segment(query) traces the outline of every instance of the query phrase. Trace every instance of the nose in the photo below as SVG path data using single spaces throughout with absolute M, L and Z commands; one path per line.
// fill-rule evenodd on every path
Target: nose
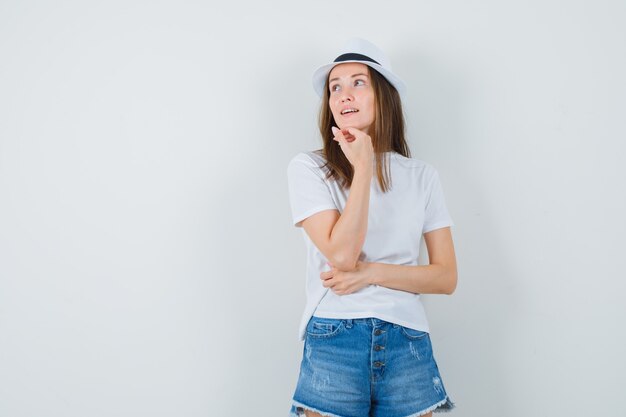
M 347 101 L 353 101 L 353 96 L 348 88 L 344 89 L 343 88 L 340 98 L 342 103 L 346 102 Z

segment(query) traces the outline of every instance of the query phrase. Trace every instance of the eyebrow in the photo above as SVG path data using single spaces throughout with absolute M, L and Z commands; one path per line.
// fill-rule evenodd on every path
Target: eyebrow
M 351 76 L 353 78 L 359 76 L 365 76 L 367 77 L 368 75 L 364 73 L 357 73 L 359 74 L 355 74 Z M 330 80 L 329 79 L 329 84 L 330 83 L 339 79 L 337 76 L 336 78 L 334 78 Z

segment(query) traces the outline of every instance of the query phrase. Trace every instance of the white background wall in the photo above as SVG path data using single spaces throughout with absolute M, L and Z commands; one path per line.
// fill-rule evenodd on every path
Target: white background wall
M 0 1 L 0 416 L 287 416 L 303 349 L 296 334 L 304 299 L 304 244 L 301 233 L 291 225 L 285 165 L 298 151 L 318 148 L 316 117 L 318 99 L 311 87 L 311 71 L 328 60 L 349 36 L 364 36 L 385 49 L 409 87 L 405 106 L 412 154 L 438 168 L 452 215 L 460 276 L 454 296 L 425 296 L 436 356 L 449 394 L 457 404 L 456 416 L 622 416 L 626 368 L 624 243 L 626 106 L 626 4 L 621 1 L 487 1 L 233 2 L 220 4 L 186 1 L 33 2 Z

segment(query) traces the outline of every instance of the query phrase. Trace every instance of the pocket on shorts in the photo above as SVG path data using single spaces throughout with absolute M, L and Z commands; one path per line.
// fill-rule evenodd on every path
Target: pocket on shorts
M 424 331 L 417 330 L 410 328 L 402 326 L 400 326 L 402 334 L 410 340 L 419 340 L 427 337 L 429 333 Z
M 316 317 L 312 317 L 309 321 L 307 325 L 306 330 L 307 336 L 318 338 L 325 338 L 332 337 L 338 334 L 344 328 L 345 324 L 345 320 L 341 319 L 323 318 Z

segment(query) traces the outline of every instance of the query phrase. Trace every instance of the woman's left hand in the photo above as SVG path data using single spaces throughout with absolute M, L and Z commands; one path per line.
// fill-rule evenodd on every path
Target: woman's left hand
M 359 261 L 358 260 L 355 269 L 350 271 L 340 271 L 330 264 L 332 270 L 320 273 L 320 276 L 323 286 L 329 288 L 337 294 L 340 295 L 345 295 L 353 293 L 369 285 L 370 285 L 371 263 Z

